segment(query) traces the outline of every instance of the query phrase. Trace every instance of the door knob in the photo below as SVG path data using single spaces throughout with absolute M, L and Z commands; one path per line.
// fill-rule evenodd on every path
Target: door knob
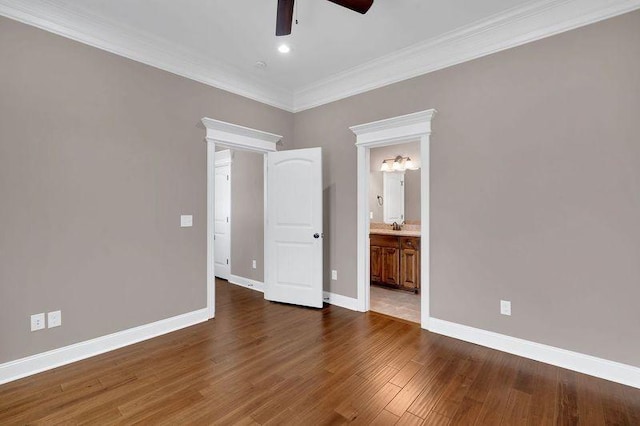
M 321 236 L 317 233 L 316 233 L 312 236 L 316 239 L 317 239 Z

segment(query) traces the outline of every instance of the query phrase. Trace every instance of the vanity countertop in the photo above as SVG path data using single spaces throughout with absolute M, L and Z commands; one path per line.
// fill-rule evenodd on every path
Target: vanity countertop
M 397 236 L 418 237 L 422 236 L 420 230 L 403 229 L 398 231 L 396 230 L 388 229 L 370 228 L 370 234 L 383 235 Z
M 421 226 L 418 224 L 407 224 L 403 225 L 401 230 L 393 230 L 390 225 L 382 223 L 371 222 L 370 227 L 370 234 L 385 235 L 396 236 L 419 237 L 421 236 Z

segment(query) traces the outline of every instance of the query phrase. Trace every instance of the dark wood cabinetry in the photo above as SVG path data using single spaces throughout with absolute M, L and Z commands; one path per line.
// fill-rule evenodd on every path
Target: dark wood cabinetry
M 371 234 L 370 237 L 370 274 L 372 283 L 385 285 L 416 292 L 417 293 L 420 287 L 420 238 L 400 236 Z
M 399 270 L 399 250 L 395 248 L 389 247 L 382 247 L 382 282 L 386 283 L 390 285 L 397 285 L 400 283 Z

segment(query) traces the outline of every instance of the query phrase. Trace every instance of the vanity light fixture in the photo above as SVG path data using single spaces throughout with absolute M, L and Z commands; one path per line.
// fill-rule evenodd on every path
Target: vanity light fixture
M 420 167 L 416 164 L 408 157 L 397 156 L 397 157 L 391 159 L 387 159 L 383 160 L 380 171 L 385 172 L 402 172 L 406 170 L 418 170 Z
M 278 48 L 278 51 L 283 54 L 285 54 L 289 53 L 291 49 L 290 48 L 289 46 L 285 44 L 281 44 Z

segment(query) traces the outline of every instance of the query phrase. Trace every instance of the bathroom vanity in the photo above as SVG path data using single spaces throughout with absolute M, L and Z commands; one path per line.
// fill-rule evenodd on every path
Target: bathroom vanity
M 420 239 L 419 232 L 406 230 L 396 231 L 385 229 L 372 229 L 370 235 L 370 279 L 372 284 L 378 284 L 388 286 L 418 293 L 420 288 Z

